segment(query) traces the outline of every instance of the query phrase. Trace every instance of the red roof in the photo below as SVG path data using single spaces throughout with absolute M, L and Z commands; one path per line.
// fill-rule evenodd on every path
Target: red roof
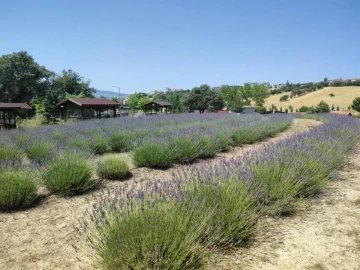
M 57 106 L 64 104 L 65 102 L 69 102 L 74 103 L 79 106 L 87 107 L 96 106 L 101 106 L 110 107 L 119 106 L 119 103 L 117 103 L 111 100 L 105 99 L 86 98 L 71 98 L 66 100 L 65 100 L 57 104 Z
M 13 109 L 26 110 L 30 110 L 32 109 L 28 104 L 24 103 L 0 103 L 0 109 Z

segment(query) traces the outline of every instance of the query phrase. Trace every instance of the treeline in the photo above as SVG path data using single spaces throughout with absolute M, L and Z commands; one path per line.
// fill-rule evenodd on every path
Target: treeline
M 154 100 L 160 100 L 170 102 L 173 106 L 173 112 L 177 113 L 186 112 L 197 110 L 202 114 L 205 110 L 211 112 L 218 111 L 224 107 L 234 112 L 242 112 L 245 105 L 250 105 L 252 101 L 256 106 L 261 106 L 265 103 L 265 99 L 269 96 L 269 90 L 267 86 L 258 83 L 250 84 L 248 83 L 243 86 L 234 86 L 224 85 L 218 90 L 213 90 L 208 84 L 203 84 L 190 90 L 181 90 L 160 92 L 150 95 L 143 93 L 137 93 L 129 95 L 127 104 L 133 111 L 138 110 L 142 110 L 143 105 L 148 102 Z
M 292 92 L 289 94 L 290 98 L 303 95 L 307 93 L 313 92 L 328 86 L 328 83 L 323 81 L 324 82 L 312 83 L 312 82 L 304 84 L 295 84 L 287 82 L 285 85 L 277 89 L 274 89 L 270 90 L 270 94 L 273 95 L 288 92 Z
M 90 86 L 90 81 L 86 80 L 77 73 L 71 69 L 63 70 L 60 75 L 37 63 L 31 55 L 24 51 L 20 51 L 12 54 L 2 55 L 0 58 L 0 102 L 4 102 L 27 103 L 34 108 L 33 113 L 42 114 L 45 119 L 45 123 L 56 122 L 56 118 L 58 113 L 56 107 L 58 103 L 66 98 L 73 97 L 94 97 L 95 89 Z

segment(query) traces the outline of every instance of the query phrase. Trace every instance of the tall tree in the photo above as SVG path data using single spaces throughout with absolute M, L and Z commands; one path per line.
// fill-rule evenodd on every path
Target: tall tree
M 55 122 L 56 118 L 57 110 L 56 104 L 60 102 L 65 99 L 73 97 L 82 97 L 80 98 L 90 97 L 90 98 L 94 97 L 93 93 L 96 92 L 94 88 L 90 87 L 90 81 L 88 80 L 85 81 L 79 74 L 71 70 L 63 70 L 61 75 L 57 75 L 53 73 L 44 83 L 46 84 L 46 91 L 44 96 L 36 99 L 36 112 L 44 115 L 46 119 L 46 123 L 51 123 Z
M 221 88 L 221 94 L 228 109 L 233 112 L 242 112 L 244 109 L 244 105 L 247 105 L 249 96 L 248 94 L 245 94 L 245 90 L 240 86 L 235 86 L 223 85 Z
M 176 113 L 187 112 L 188 110 L 188 108 L 181 103 L 181 101 L 182 97 L 189 91 L 183 90 L 179 91 L 176 91 L 166 94 L 166 101 L 172 104 L 173 106 L 172 111 Z
M 141 110 L 143 105 L 146 103 L 151 101 L 147 94 L 135 92 L 134 94 L 130 94 L 128 98 L 127 104 L 133 111 L 137 110 Z
M 26 102 L 32 104 L 34 103 L 34 99 L 45 95 L 47 85 L 45 81 L 52 75 L 52 72 L 35 62 L 32 56 L 25 51 L 21 51 L 16 53 L 4 55 L 0 57 L 0 101 L 5 102 L 11 101 L 12 102 Z
M 261 106 L 265 103 L 265 99 L 270 95 L 268 87 L 262 84 L 254 83 L 252 87 L 251 88 L 252 99 L 255 103 L 255 105 L 260 106 Z
M 212 111 L 217 111 L 221 109 L 224 105 L 224 101 L 222 97 L 219 92 L 211 90 L 210 85 L 203 84 L 199 87 L 195 87 L 188 93 L 183 96 L 181 100 L 184 106 L 188 107 L 191 110 L 199 110 L 202 114 L 205 110 Z

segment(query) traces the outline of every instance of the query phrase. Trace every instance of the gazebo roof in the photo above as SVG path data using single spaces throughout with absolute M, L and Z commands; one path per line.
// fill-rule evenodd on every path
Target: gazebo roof
M 144 105 L 144 106 L 148 106 L 153 104 L 163 107 L 172 107 L 173 105 L 165 101 L 152 101 L 150 102 L 149 102 L 145 104 Z
M 0 111 L 1 109 L 6 110 L 30 110 L 32 109 L 28 104 L 24 103 L 0 103 Z
M 112 107 L 119 106 L 120 104 L 111 100 L 106 99 L 86 98 L 69 98 L 71 99 L 67 99 L 57 104 L 57 106 L 63 105 L 65 103 L 72 103 L 81 107 Z

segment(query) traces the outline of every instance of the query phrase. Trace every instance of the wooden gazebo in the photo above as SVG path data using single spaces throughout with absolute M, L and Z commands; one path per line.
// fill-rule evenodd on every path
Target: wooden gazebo
M 104 111 L 108 111 L 107 112 L 104 117 L 112 117 L 110 116 L 116 117 L 116 110 L 119 109 L 120 104 L 108 99 L 84 98 L 71 98 L 63 101 L 57 104 L 57 106 L 60 110 L 61 114 L 61 118 L 66 119 L 70 117 L 83 119 L 90 118 L 101 118 Z M 111 111 L 109 114 L 109 110 Z
M 26 118 L 27 116 L 27 110 L 28 111 L 32 109 L 28 104 L 24 103 L 0 103 L 0 130 L 3 129 L 12 129 L 16 128 L 16 120 L 17 112 L 21 110 L 22 110 L 26 111 Z
M 171 112 L 173 105 L 165 101 L 152 101 L 143 105 L 143 109 L 146 115 L 147 114 L 151 114 L 156 113 L 154 114 L 161 113 L 167 113 Z

